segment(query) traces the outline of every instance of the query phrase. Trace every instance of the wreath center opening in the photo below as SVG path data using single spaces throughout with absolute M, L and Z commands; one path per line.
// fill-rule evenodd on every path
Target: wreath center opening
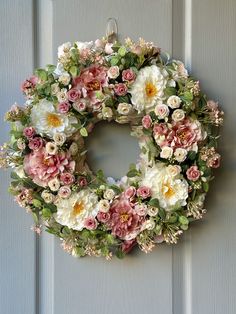
M 126 174 L 128 170 L 131 163 L 136 163 L 139 157 L 140 151 L 137 138 L 130 135 L 131 129 L 129 124 L 123 125 L 125 124 L 120 125 L 115 122 L 109 122 L 103 121 L 96 124 L 93 131 L 86 140 L 87 157 L 87 161 L 90 168 L 93 172 L 95 172 L 101 169 L 104 173 L 106 177 L 112 177 L 115 179 L 119 179 Z

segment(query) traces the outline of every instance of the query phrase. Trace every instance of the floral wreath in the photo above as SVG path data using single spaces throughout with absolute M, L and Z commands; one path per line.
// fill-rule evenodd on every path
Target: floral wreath
M 210 100 L 200 91 L 199 82 L 190 76 L 183 63 L 176 60 L 171 60 L 167 54 L 161 54 L 160 49 L 142 39 L 136 43 L 128 38 L 124 44 L 116 42 L 112 44 L 105 38 L 90 42 L 67 42 L 58 48 L 58 66 L 49 65 L 44 69 L 36 69 L 35 74 L 22 84 L 22 90 L 26 97 L 25 107 L 21 107 L 15 104 L 6 115 L 6 120 L 11 122 L 11 140 L 0 148 L 0 166 L 15 168 L 11 176 L 12 180 L 9 190 L 15 197 L 16 202 L 33 215 L 35 223 L 33 230 L 40 234 L 42 225 L 51 233 L 60 238 L 64 249 L 74 256 L 103 256 L 109 259 L 114 255 L 122 257 L 136 245 L 144 252 L 149 252 L 159 243 L 176 243 L 180 235 L 189 228 L 189 223 L 202 217 L 205 212 L 204 201 L 212 176 L 212 168 L 217 168 L 220 164 L 220 155 L 216 151 L 219 127 L 223 120 L 223 113 L 216 102 Z M 140 154 L 138 162 L 130 165 L 128 173 L 118 181 L 104 176 L 102 169 L 93 174 L 86 162 L 86 149 L 84 140 L 92 131 L 95 124 L 103 120 L 116 122 L 120 124 L 131 124 L 131 135 L 137 137 L 140 145 Z

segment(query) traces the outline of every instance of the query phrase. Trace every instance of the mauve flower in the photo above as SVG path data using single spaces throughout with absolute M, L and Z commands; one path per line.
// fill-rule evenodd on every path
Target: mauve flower
M 117 66 L 113 66 L 111 67 L 110 67 L 107 73 L 109 78 L 114 79 L 118 77 L 119 75 L 119 67 Z
M 86 178 L 85 177 L 81 177 L 78 182 L 80 187 L 88 186 L 87 185 L 88 183 Z
M 70 108 L 70 104 L 67 102 L 63 102 L 59 104 L 58 107 L 58 111 L 63 114 L 67 113 L 68 112 Z
M 132 186 L 128 187 L 130 188 L 127 188 L 125 192 L 123 193 L 125 193 L 125 197 L 129 199 L 131 199 L 135 196 L 136 192 L 136 188 Z
M 110 217 L 110 213 L 106 212 L 99 212 L 97 215 L 98 222 L 99 221 L 103 223 L 107 223 L 109 221 Z
M 145 199 L 151 196 L 151 191 L 149 187 L 143 186 L 141 188 L 140 186 L 137 190 L 137 196 L 139 196 L 144 199 Z
M 84 227 L 89 230 L 93 230 L 97 228 L 97 221 L 96 219 L 92 217 L 89 217 L 85 219 L 84 223 Z
M 220 165 L 221 158 L 220 154 L 216 153 L 214 155 L 207 160 L 207 166 L 213 168 L 218 168 Z
M 191 167 L 187 169 L 186 173 L 188 180 L 195 181 L 197 181 L 199 179 L 200 175 L 200 171 L 199 171 L 197 166 L 191 166 Z
M 169 115 L 169 109 L 167 105 L 163 104 L 160 104 L 156 105 L 156 106 L 154 110 L 155 113 L 159 119 L 163 119 Z
M 71 185 L 74 181 L 75 180 L 74 176 L 70 173 L 69 172 L 65 172 L 61 174 L 60 179 L 63 183 L 63 184 L 67 185 Z
M 40 150 L 43 146 L 44 142 L 42 138 L 40 137 L 37 137 L 33 138 L 29 140 L 29 144 L 28 145 L 31 150 L 36 151 Z
M 150 128 L 152 123 L 152 119 L 151 119 L 150 115 L 145 115 L 142 119 L 142 124 L 145 129 L 146 129 Z
M 24 128 L 23 132 L 24 136 L 28 138 L 32 138 L 35 134 L 35 129 L 32 127 L 27 127 L 25 128 Z
M 115 84 L 114 89 L 114 90 L 116 94 L 116 95 L 121 96 L 123 96 L 127 94 L 128 89 L 126 85 L 127 84 L 121 83 L 117 83 L 119 84 Z
M 58 192 L 58 196 L 62 198 L 68 198 L 71 194 L 71 190 L 69 186 L 64 186 L 60 187 L 60 188 Z
M 29 154 L 25 156 L 24 163 L 24 169 L 27 175 L 32 178 L 33 182 L 34 182 L 38 185 L 43 187 L 47 186 L 48 182 L 57 176 L 65 171 L 74 171 L 75 167 L 75 162 L 71 160 L 70 153 L 62 151 L 55 155 L 48 155 L 45 150 L 45 148 L 40 148 L 39 150 L 33 151 Z
M 38 77 L 34 76 L 31 76 L 30 78 L 26 80 L 22 83 L 21 88 L 22 92 L 27 96 L 31 94 L 38 81 Z
M 130 69 L 125 69 L 127 70 L 123 70 L 122 75 L 122 80 L 125 81 L 132 82 L 136 77 L 135 73 Z
M 137 234 L 137 233 L 140 229 L 142 222 L 143 224 L 143 219 L 139 216 L 136 213 L 131 204 L 127 198 L 126 199 L 123 193 L 122 194 L 119 199 L 116 199 L 112 204 L 109 212 L 111 216 L 109 221 L 108 224 L 112 231 L 112 234 L 119 237 L 120 238 L 124 239 L 132 234 L 135 238 Z M 131 240 L 130 237 L 129 240 Z
M 133 240 L 129 240 L 125 241 L 122 243 L 122 247 L 121 248 L 123 252 L 127 254 L 128 253 L 129 253 L 136 244 L 136 240 L 134 238 Z
M 78 89 L 74 88 L 70 89 L 67 93 L 68 99 L 69 100 L 72 102 L 74 102 L 80 98 L 81 94 L 81 93 Z

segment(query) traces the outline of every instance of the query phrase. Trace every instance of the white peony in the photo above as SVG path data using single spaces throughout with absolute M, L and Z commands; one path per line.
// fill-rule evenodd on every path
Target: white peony
M 140 112 L 144 110 L 148 112 L 153 109 L 156 104 L 158 100 L 162 98 L 164 89 L 166 86 L 166 80 L 165 75 L 160 68 L 155 65 L 151 65 L 153 66 L 146 67 L 140 70 L 138 76 L 133 84 L 130 92 L 132 96 L 131 101 L 137 111 Z
M 72 46 L 71 42 L 67 42 L 65 43 L 64 43 L 58 47 L 58 58 L 61 58 L 64 54 L 69 52 Z
M 67 137 L 72 135 L 76 130 L 72 125 L 77 123 L 77 119 L 71 115 L 64 115 L 57 112 L 52 102 L 50 102 L 45 99 L 38 101 L 40 102 L 32 107 L 30 118 L 31 118 L 32 126 L 36 129 L 37 133 L 42 135 L 46 135 L 51 138 L 57 133 L 64 133 Z
M 84 223 L 87 217 L 91 217 L 95 218 L 97 214 L 99 209 L 97 205 L 98 199 L 96 194 L 89 191 L 89 189 L 84 189 L 77 193 L 73 193 L 68 199 L 60 199 L 57 203 L 57 212 L 54 216 L 56 221 L 59 223 L 75 230 L 82 230 L 84 227 Z
M 80 50 L 87 49 L 91 49 L 93 45 L 93 41 L 87 42 L 81 42 L 78 41 L 74 43 L 76 44 L 78 49 Z
M 154 166 L 150 168 L 147 168 L 142 181 L 140 185 L 146 186 L 150 188 L 152 193 L 152 197 L 158 199 L 161 207 L 168 211 L 177 208 L 181 206 L 186 206 L 186 200 L 188 197 L 188 184 L 181 174 L 172 176 L 164 163 L 159 162 Z

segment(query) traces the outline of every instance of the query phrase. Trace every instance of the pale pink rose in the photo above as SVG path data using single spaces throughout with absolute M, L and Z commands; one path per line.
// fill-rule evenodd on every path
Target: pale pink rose
M 125 197 L 129 199 L 131 199 L 135 196 L 136 192 L 136 188 L 132 186 L 128 187 L 130 188 L 127 188 L 125 192 L 123 193 L 125 193 Z
M 134 208 L 135 212 L 140 216 L 146 216 L 148 209 L 147 205 L 143 204 L 136 204 Z
M 97 39 L 96 38 L 95 43 L 96 48 L 104 48 L 105 44 L 104 43 L 101 39 Z
M 119 84 L 115 84 L 114 89 L 114 90 L 116 94 L 116 95 L 121 96 L 123 96 L 127 94 L 128 89 L 126 85 L 127 84 L 121 83 L 117 83 Z
M 70 108 L 70 104 L 67 102 L 63 102 L 59 104 L 58 107 L 58 111 L 63 114 L 67 113 L 68 112 Z
M 98 222 L 99 221 L 103 223 L 107 223 L 109 221 L 110 217 L 110 213 L 108 212 L 99 212 L 97 215 Z
M 163 119 L 169 115 L 169 109 L 167 105 L 163 104 L 158 104 L 155 108 L 155 113 L 159 119 Z
M 131 82 L 135 80 L 136 76 L 132 69 L 125 69 L 127 70 L 123 70 L 122 75 L 122 80 L 125 81 Z
M 68 198 L 71 194 L 71 190 L 69 186 L 64 186 L 60 187 L 60 188 L 58 192 L 58 196 L 62 198 Z
M 135 237 L 136 232 L 134 231 L 139 231 L 143 222 L 143 218 L 138 215 L 137 214 L 133 208 L 132 205 L 126 197 L 125 199 L 125 196 L 122 192 L 122 194 L 119 198 L 119 199 L 114 200 L 109 211 L 111 216 L 109 221 L 108 224 L 112 231 L 112 234 L 119 237 L 119 238 L 123 239 L 127 237 L 131 234 L 133 233 Z
M 89 230 L 94 230 L 96 229 L 98 224 L 96 219 L 92 217 L 89 217 L 85 219 L 84 223 L 84 227 Z
M 65 172 L 61 174 L 60 179 L 63 183 L 63 184 L 67 185 L 71 185 L 74 181 L 75 180 L 74 176 L 70 173 L 69 172 Z
M 129 253 L 136 244 L 137 243 L 135 239 L 131 240 L 127 240 L 122 243 L 122 247 L 121 248 L 123 252 L 127 254 L 128 253 Z
M 44 142 L 42 138 L 40 137 L 37 137 L 33 138 L 29 140 L 29 144 L 28 145 L 31 150 L 36 151 L 40 150 L 43 146 Z
M 150 128 L 152 123 L 152 119 L 151 119 L 150 115 L 145 115 L 142 119 L 142 124 L 145 129 L 146 129 Z
M 82 187 L 87 186 L 88 183 L 86 178 L 85 177 L 81 177 L 78 182 L 79 186 Z
M 71 89 L 67 92 L 68 100 L 72 101 L 70 102 L 74 102 L 76 101 L 81 97 L 81 93 L 80 90 L 76 89 L 77 88 L 73 88 Z
M 214 155 L 207 160 L 207 166 L 213 168 L 218 168 L 220 165 L 221 158 L 220 154 L 216 153 Z
M 137 190 L 137 196 L 139 196 L 143 199 L 145 199 L 151 196 L 151 191 L 149 187 L 143 186 L 141 188 L 140 186 Z
M 113 53 L 113 49 L 112 48 L 113 44 L 111 43 L 106 43 L 105 48 L 106 55 L 107 54 L 112 54 Z
M 107 73 L 109 78 L 114 79 L 118 77 L 119 75 L 119 67 L 117 66 L 113 66 L 109 68 Z
M 140 45 L 136 45 L 132 50 L 132 52 L 138 55 L 141 55 L 143 51 L 142 52 L 142 47 Z
M 35 129 L 32 127 L 27 127 L 25 128 L 24 128 L 23 132 L 24 136 L 30 139 L 31 138 L 35 135 Z
M 188 180 L 195 181 L 197 181 L 199 179 L 200 175 L 200 171 L 199 171 L 197 166 L 191 166 L 191 167 L 187 169 L 186 173 Z
M 80 100 L 79 100 L 74 103 L 73 102 L 73 107 L 76 111 L 81 112 L 85 111 L 86 107 L 87 107 L 86 102 L 82 99 Z
M 75 162 L 71 160 L 70 153 L 62 151 L 55 155 L 48 155 L 44 147 L 38 150 L 34 151 L 24 157 L 24 169 L 27 175 L 32 178 L 33 182 L 34 182 L 38 185 L 43 187 L 47 186 L 48 182 L 59 175 L 65 171 L 74 171 L 75 167 Z

